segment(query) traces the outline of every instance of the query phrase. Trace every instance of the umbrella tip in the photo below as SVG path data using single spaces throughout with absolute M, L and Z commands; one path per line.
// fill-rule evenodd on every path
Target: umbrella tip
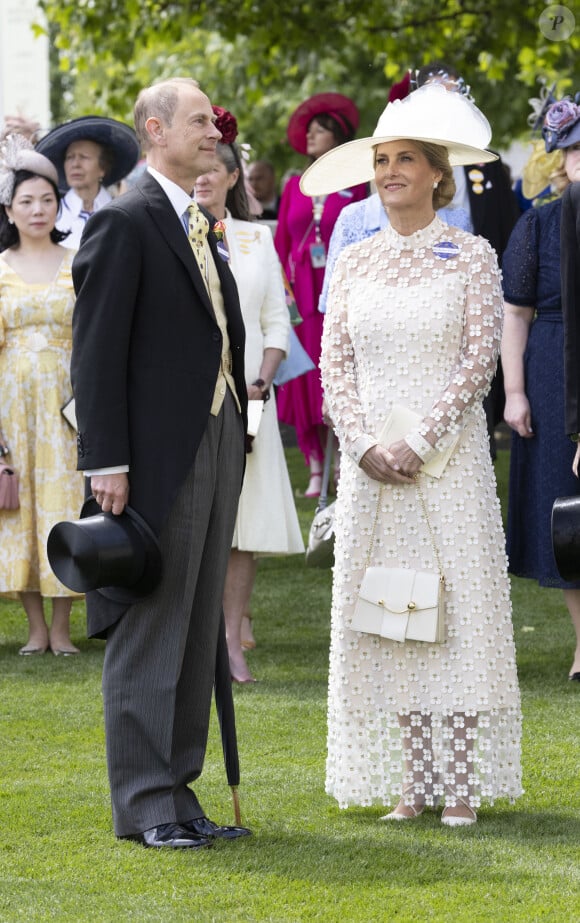
M 241 826 L 241 816 L 239 802 L 238 790 L 237 786 L 231 786 L 232 795 L 234 810 L 235 822 L 237 826 Z

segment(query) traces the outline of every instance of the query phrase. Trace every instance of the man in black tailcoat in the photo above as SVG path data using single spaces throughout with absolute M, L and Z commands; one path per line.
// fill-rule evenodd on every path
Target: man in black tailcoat
M 95 591 L 87 595 L 89 635 L 106 638 L 103 683 L 108 767 L 115 834 L 147 846 L 192 849 L 209 845 L 217 838 L 231 839 L 249 833 L 245 828 L 220 826 L 207 819 L 190 784 L 200 776 L 204 760 L 219 640 L 222 636 L 222 593 L 243 473 L 247 403 L 244 375 L 244 330 L 235 283 L 226 263 L 218 257 L 211 216 L 200 212 L 190 198 L 196 178 L 213 166 L 219 133 L 210 101 L 193 80 L 178 77 L 142 90 L 135 106 L 135 128 L 147 160 L 147 170 L 134 188 L 93 215 L 88 222 L 72 270 L 77 299 L 73 323 L 72 378 L 78 425 L 78 467 L 86 473 L 92 494 L 103 511 L 120 514 L 128 502 L 149 524 L 158 537 L 163 556 L 163 577 L 151 595 L 128 606 Z M 194 254 L 194 237 L 201 227 L 201 253 Z

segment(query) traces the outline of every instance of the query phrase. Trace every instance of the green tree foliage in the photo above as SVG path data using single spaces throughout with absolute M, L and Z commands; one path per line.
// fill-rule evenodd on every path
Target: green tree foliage
M 261 0 L 222 0 L 183 2 L 165 0 L 42 0 L 67 91 L 60 98 L 54 121 L 89 112 L 107 114 L 130 121 L 133 101 L 140 87 L 169 76 L 193 75 L 214 102 L 229 108 L 237 116 L 243 141 L 249 142 L 257 154 L 271 156 L 281 168 L 302 164 L 284 141 L 288 117 L 297 104 L 312 93 L 329 90 L 343 92 L 356 99 L 361 110 L 361 132 L 370 134 L 386 102 L 390 85 L 402 77 L 406 69 L 437 58 L 454 64 L 464 75 L 479 106 L 487 113 L 494 130 L 494 143 L 497 147 L 527 132 L 528 97 L 537 95 L 539 77 L 556 84 L 559 95 L 580 88 L 580 18 L 571 37 L 560 42 L 544 38 L 538 20 L 546 4 L 482 0 L 402 0 L 389 4 L 382 0 Z

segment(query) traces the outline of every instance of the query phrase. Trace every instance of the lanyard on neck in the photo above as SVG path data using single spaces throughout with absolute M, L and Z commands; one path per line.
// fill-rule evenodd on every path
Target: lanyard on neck
M 316 196 L 312 198 L 312 206 L 315 235 L 316 244 L 320 244 L 322 241 L 320 230 L 322 216 L 326 199 L 326 196 Z
M 326 266 L 326 250 L 321 235 L 321 221 L 326 199 L 326 196 L 316 196 L 312 198 L 313 224 L 314 224 L 315 240 L 310 246 L 310 256 L 312 268 L 321 269 Z

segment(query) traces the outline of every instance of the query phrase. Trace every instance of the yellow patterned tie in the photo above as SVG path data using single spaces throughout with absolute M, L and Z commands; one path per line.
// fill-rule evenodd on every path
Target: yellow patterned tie
M 206 240 L 209 229 L 209 223 L 195 202 L 192 202 L 188 207 L 189 218 L 188 225 L 188 238 L 190 243 L 204 280 L 206 280 L 207 275 L 206 268 Z

